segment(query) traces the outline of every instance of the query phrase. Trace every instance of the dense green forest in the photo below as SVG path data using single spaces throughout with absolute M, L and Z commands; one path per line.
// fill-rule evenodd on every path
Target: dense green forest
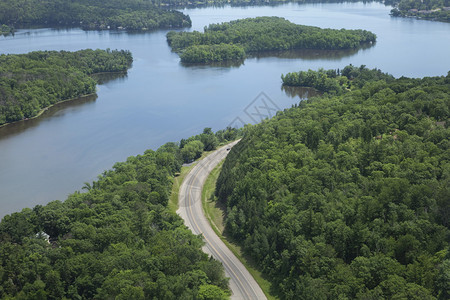
M 182 139 L 180 142 L 180 155 L 183 162 L 189 163 L 198 158 L 199 158 L 204 151 L 211 151 L 217 148 L 218 145 L 231 141 L 236 140 L 241 137 L 242 137 L 244 130 L 243 128 L 238 129 L 229 127 L 223 130 L 220 130 L 215 133 L 212 132 L 211 128 L 205 128 L 201 134 L 193 136 L 187 139 Z
M 365 44 L 376 42 L 376 35 L 366 30 L 347 30 L 323 29 L 311 26 L 298 25 L 279 17 L 258 17 L 237 20 L 218 24 L 212 24 L 204 28 L 204 33 L 196 31 L 192 32 L 178 32 L 172 31 L 167 34 L 167 41 L 174 51 L 179 52 L 182 61 L 191 63 L 206 62 L 216 59 L 223 60 L 227 57 L 240 60 L 245 53 L 252 53 L 273 50 L 308 49 L 327 49 L 332 50 L 358 48 Z
M 415 17 L 419 17 L 419 18 L 435 20 L 439 21 L 450 22 L 450 0 L 401 0 L 396 3 L 396 7 L 391 11 L 392 16 Z
M 233 60 L 243 60 L 245 57 L 245 52 L 243 48 L 237 45 L 232 44 L 228 44 L 220 43 L 222 44 L 206 45 L 196 45 L 188 47 L 184 51 L 180 53 L 180 58 L 182 62 L 194 63 L 197 62 L 205 63 L 226 61 Z
M 320 69 L 317 71 L 310 70 L 306 71 L 292 72 L 281 76 L 282 81 L 284 86 L 290 86 L 311 87 L 322 92 L 326 92 L 332 94 L 340 95 L 355 88 L 361 88 L 369 81 L 383 80 L 387 82 L 390 82 L 394 80 L 393 76 L 382 72 L 381 70 L 377 69 L 370 70 L 364 66 L 357 67 L 350 65 L 341 70 L 328 70 Z
M 202 149 L 212 150 L 219 144 L 235 139 L 242 131 L 230 128 L 213 133 L 209 127 L 203 133 L 177 143 L 167 143 L 156 151 L 148 150 L 142 155 L 130 157 L 124 162 L 116 163 L 111 171 L 105 171 L 93 184 L 85 183 L 85 193 L 76 192 L 63 201 L 54 201 L 44 206 L 38 205 L 4 217 L 0 224 L 0 299 L 184 299 L 219 300 L 228 298 L 228 280 L 225 276 L 222 265 L 201 251 L 203 242 L 200 236 L 194 236 L 184 224 L 182 219 L 167 207 L 173 176 L 180 171 L 185 148 L 194 143 L 202 143 Z
M 105 72 L 124 72 L 130 67 L 133 59 L 130 51 L 106 50 L 92 50 L 88 49 L 75 52 L 59 51 L 39 51 L 17 55 L 0 55 L 0 125 L 36 116 L 42 109 L 61 101 L 96 92 L 96 81 L 88 75 Z
M 173 10 L 162 9 L 150 1 L 136 0 L 110 0 L 106 1 L 98 0 L 48 0 L 44 1 L 36 0 L 4 0 L 0 2 L 0 24 L 19 26 L 73 26 L 80 27 L 84 29 L 117 29 L 140 30 L 150 30 L 158 28 L 175 28 L 188 27 L 192 24 L 190 18 L 180 12 Z
M 242 139 L 229 153 L 217 182 L 216 195 L 226 208 L 226 232 L 243 246 L 244 251 L 253 258 L 272 282 L 274 293 L 286 299 L 450 299 L 450 248 L 450 71 L 447 76 L 418 79 L 405 78 L 393 79 L 390 75 L 379 76 L 377 71 L 364 70 L 360 74 L 374 74 L 373 79 L 365 78 L 362 87 L 352 84 L 352 88 L 338 96 L 329 94 L 308 100 L 277 114 L 274 118 L 249 128 Z

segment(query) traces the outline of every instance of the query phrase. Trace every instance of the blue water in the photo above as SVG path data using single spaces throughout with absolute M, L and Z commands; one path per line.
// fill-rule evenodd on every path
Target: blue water
M 116 162 L 125 160 L 129 156 L 142 153 L 149 148 L 155 149 L 166 142 L 179 140 L 201 132 L 205 126 L 221 130 L 235 120 L 252 122 L 244 110 L 262 91 L 277 108 L 289 107 L 300 99 L 288 96 L 281 88 L 280 74 L 292 71 L 323 68 L 341 68 L 350 63 L 379 68 L 396 76 L 422 77 L 447 74 L 450 69 L 450 24 L 420 20 L 393 18 L 388 15 L 391 8 L 378 3 L 345 3 L 341 4 L 288 4 L 275 7 L 235 7 L 188 9 L 183 11 L 191 16 L 194 25 L 190 30 L 201 30 L 208 24 L 255 16 L 282 16 L 295 23 L 330 28 L 367 29 L 377 34 L 379 40 L 373 47 L 356 52 L 306 52 L 278 57 L 248 58 L 242 66 L 234 67 L 182 66 L 176 53 L 172 53 L 165 40 L 166 31 L 137 34 L 128 34 L 124 32 L 86 32 L 79 29 L 58 30 L 47 29 L 20 30 L 12 37 L 0 37 L 0 53 L 24 53 L 36 50 L 74 50 L 92 48 L 130 49 L 135 60 L 126 77 L 118 78 L 99 86 L 98 97 L 62 105 L 52 109 L 40 119 L 0 128 L 0 217 L 13 212 L 57 199 L 64 200 L 68 194 L 81 189 L 84 182 L 90 182 Z

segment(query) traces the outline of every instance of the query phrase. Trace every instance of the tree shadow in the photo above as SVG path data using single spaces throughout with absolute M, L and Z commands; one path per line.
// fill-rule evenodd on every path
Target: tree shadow
M 92 78 L 100 85 L 106 84 L 110 82 L 117 81 L 125 81 L 128 77 L 128 76 L 127 72 L 107 72 L 103 73 L 100 73 L 91 75 Z
M 42 122 L 51 118 L 57 117 L 61 117 L 65 115 L 65 110 L 70 108 L 71 111 L 79 109 L 83 106 L 87 105 L 91 105 L 95 103 L 95 102 L 98 97 L 96 93 L 92 95 L 82 96 L 81 97 L 57 103 L 52 106 L 45 109 L 42 114 L 37 117 L 26 120 L 17 121 L 13 123 L 8 124 L 4 126 L 0 127 L 0 140 L 9 137 L 19 134 L 31 128 L 36 127 Z
M 357 48 L 351 49 L 332 50 L 310 49 L 297 49 L 285 50 L 267 51 L 255 53 L 251 53 L 248 58 L 262 59 L 270 57 L 274 57 L 282 59 L 292 59 L 315 60 L 337 60 L 354 55 L 361 51 L 367 50 L 375 45 L 375 43 L 366 43 Z
M 289 59 L 299 59 L 311 61 L 312 60 L 340 60 L 343 58 L 355 55 L 360 51 L 366 50 L 374 46 L 376 43 L 366 43 L 357 48 L 352 49 L 332 50 L 308 49 L 298 49 L 286 50 L 266 51 L 249 53 L 245 59 L 228 61 L 203 63 L 187 63 L 179 62 L 183 67 L 199 69 L 214 68 L 238 68 L 243 65 L 246 59 L 255 59 L 257 60 L 270 58 Z
M 323 93 L 313 88 L 308 87 L 288 86 L 282 85 L 281 88 L 286 94 L 287 95 L 292 98 L 299 97 L 301 101 L 302 100 L 305 100 L 314 97 L 323 95 Z
M 206 63 L 188 63 L 180 62 L 180 63 L 183 67 L 196 69 L 217 68 L 238 68 L 242 65 L 244 64 L 244 60 L 231 60 L 229 61 L 214 62 Z

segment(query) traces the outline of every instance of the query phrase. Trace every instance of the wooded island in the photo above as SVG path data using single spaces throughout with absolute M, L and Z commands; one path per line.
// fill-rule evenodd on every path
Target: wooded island
M 273 50 L 316 49 L 336 50 L 357 48 L 369 43 L 375 43 L 376 35 L 366 30 L 326 29 L 310 26 L 298 25 L 279 17 L 258 17 L 237 20 L 218 24 L 212 24 L 205 28 L 203 33 L 197 31 L 191 32 L 178 32 L 172 31 L 167 34 L 167 40 L 172 49 L 180 54 L 181 61 L 187 63 L 205 63 L 219 61 L 243 59 L 247 54 Z

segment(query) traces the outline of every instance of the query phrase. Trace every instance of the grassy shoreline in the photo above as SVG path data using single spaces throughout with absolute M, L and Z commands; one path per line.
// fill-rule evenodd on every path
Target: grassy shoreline
M 183 182 L 185 177 L 200 160 L 209 155 L 212 151 L 207 151 L 202 153 L 201 157 L 196 160 L 193 162 L 188 166 L 182 166 L 180 171 L 179 173 L 175 175 L 170 195 L 169 200 L 168 206 L 170 210 L 176 213 L 178 209 L 178 205 L 179 201 L 178 197 L 179 193 L 179 190 Z
M 248 257 L 244 255 L 241 247 L 232 241 L 224 232 L 224 220 L 223 218 L 225 214 L 224 210 L 216 200 L 214 193 L 217 179 L 220 173 L 224 161 L 222 161 L 212 170 L 205 183 L 202 190 L 202 206 L 206 217 L 212 228 L 219 237 L 233 253 L 244 265 L 257 282 L 269 300 L 279 299 L 270 293 L 271 283 L 265 279 L 260 271 L 256 269 L 256 264 Z
M 175 212 L 175 214 L 178 209 L 178 205 L 179 201 L 178 200 L 179 190 L 183 181 L 184 181 L 185 176 L 189 173 L 195 164 L 193 164 L 189 166 L 182 166 L 180 173 L 176 174 L 173 180 L 173 183 L 171 192 L 168 205 L 170 211 Z

